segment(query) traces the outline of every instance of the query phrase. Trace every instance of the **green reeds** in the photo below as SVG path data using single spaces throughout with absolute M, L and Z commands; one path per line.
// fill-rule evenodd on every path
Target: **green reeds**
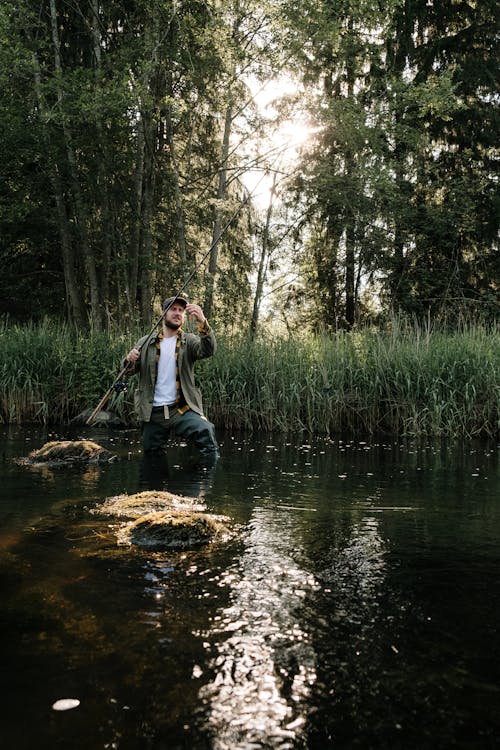
M 198 375 L 208 415 L 219 428 L 328 434 L 344 432 L 447 436 L 494 436 L 498 434 L 500 391 L 500 339 L 498 330 L 470 325 L 451 332 L 395 322 L 388 331 L 367 330 L 324 336 L 298 335 L 294 338 L 226 339 L 219 337 L 217 355 L 198 364 Z M 27 326 L 0 324 L 0 421 L 65 423 L 88 407 L 94 407 L 113 382 L 122 365 L 122 358 L 138 337 L 133 333 L 114 335 L 95 332 L 76 332 L 68 326 L 48 322 Z M 131 378 L 129 392 L 113 394 L 106 408 L 115 411 L 124 421 L 133 421 L 132 404 L 136 378 Z
M 500 383 L 500 340 L 498 332 L 471 327 L 450 333 L 394 324 L 389 332 L 366 331 L 314 337 L 306 336 L 285 340 L 220 342 L 218 356 L 205 365 L 203 390 L 211 418 L 224 427 L 329 434 L 345 432 L 448 436 L 496 435 L 499 429 Z
M 0 324 L 0 423 L 65 423 L 89 406 L 95 405 L 114 379 L 121 364 L 120 360 L 130 347 L 124 336 L 111 336 L 93 331 L 88 332 L 78 331 L 67 325 L 46 320 L 38 324 L 19 325 L 3 320 Z M 110 407 L 125 415 L 129 412 L 124 394 L 117 394 L 110 399 Z

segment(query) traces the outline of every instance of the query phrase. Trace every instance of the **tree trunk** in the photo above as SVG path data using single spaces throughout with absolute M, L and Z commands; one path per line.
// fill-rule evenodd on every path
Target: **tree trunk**
M 183 199 L 180 187 L 180 178 L 175 145 L 173 134 L 173 128 L 171 114 L 171 107 L 169 105 L 166 120 L 166 129 L 167 133 L 166 138 L 168 144 L 170 163 L 172 169 L 173 179 L 173 185 L 175 204 L 176 234 L 176 243 L 180 259 L 184 269 L 184 278 L 188 276 L 186 241 Z M 169 75 L 169 91 L 172 87 L 171 78 Z
M 268 262 L 270 251 L 270 230 L 271 222 L 274 206 L 274 199 L 276 194 L 277 176 L 276 171 L 273 176 L 273 181 L 271 189 L 269 202 L 266 213 L 266 220 L 262 237 L 262 243 L 258 270 L 256 288 L 254 299 L 252 315 L 250 327 L 250 335 L 253 339 L 256 333 L 264 283 L 266 279 Z
M 355 307 L 355 251 L 356 237 L 355 228 L 356 218 L 352 211 L 348 209 L 346 232 L 345 243 L 346 241 L 345 278 L 345 317 L 347 325 L 350 329 L 354 325 L 356 312 Z M 355 94 L 355 57 L 353 51 L 349 49 L 346 61 L 347 93 L 347 97 L 349 101 L 353 101 Z M 353 180 L 355 167 L 353 155 L 348 151 L 345 158 L 346 166 L 346 174 L 348 179 Z M 348 22 L 348 32 L 352 39 L 353 31 L 353 21 L 351 16 Z
M 95 265 L 95 261 L 89 246 L 86 228 L 87 224 L 87 219 L 79 181 L 76 156 L 74 150 L 70 131 L 66 124 L 62 105 L 64 96 L 61 84 L 62 76 L 62 67 L 55 0 L 50 0 L 51 29 L 53 42 L 58 104 L 62 120 L 62 129 L 74 195 L 73 194 L 76 210 L 76 220 L 90 293 L 92 320 L 97 329 L 102 329 L 102 309 L 100 301 L 99 284 Z
M 208 318 L 212 315 L 215 284 L 215 279 L 218 268 L 218 246 L 222 228 L 223 213 L 222 204 L 226 196 L 227 186 L 227 162 L 229 154 L 229 145 L 232 123 L 232 106 L 230 103 L 226 109 L 224 129 L 222 145 L 221 166 L 219 173 L 219 177 L 217 195 L 217 204 L 216 215 L 214 223 L 208 273 L 204 309 L 205 314 Z
M 352 328 L 355 322 L 355 316 L 356 312 L 355 307 L 355 217 L 351 215 L 348 219 L 348 223 L 346 229 L 346 250 L 345 283 L 345 317 L 348 328 Z
M 57 165 L 51 161 L 49 156 L 49 177 L 56 206 L 60 239 L 61 243 L 63 272 L 65 285 L 68 320 L 81 327 L 85 322 L 85 313 L 79 285 L 77 281 L 76 260 L 73 249 L 70 226 L 62 187 Z M 37 98 L 42 122 L 48 122 L 48 116 L 42 94 L 40 68 L 37 56 L 33 53 L 34 86 Z M 49 128 L 45 125 L 42 130 L 46 148 L 45 149 L 46 154 L 51 154 Z
M 141 122 L 144 129 L 144 151 L 145 155 L 142 190 L 142 242 L 140 260 L 139 287 L 140 295 L 140 311 L 141 321 L 144 325 L 151 317 L 152 299 L 152 247 L 153 242 L 152 233 L 153 206 L 154 198 L 155 168 L 154 160 L 155 148 L 155 133 L 153 119 L 150 112 L 144 114 Z
M 98 159 L 98 179 L 101 192 L 100 199 L 102 215 L 100 234 L 102 239 L 103 247 L 101 279 L 101 290 L 104 322 L 109 326 L 111 316 L 110 303 L 110 292 L 109 285 L 111 269 L 112 245 L 112 214 L 109 190 L 109 176 L 107 172 L 107 166 L 112 162 L 108 157 L 108 149 L 100 110 L 96 110 L 96 126 L 100 153 L 103 157 Z M 95 82 L 96 92 L 100 92 L 102 76 L 101 52 L 102 46 L 102 36 L 99 23 L 99 4 L 97 0 L 92 0 L 91 11 L 91 28 L 94 54 L 95 76 Z
M 126 294 L 128 302 L 128 311 L 131 316 L 137 312 L 139 277 L 139 260 L 141 255 L 142 237 L 143 213 L 143 193 L 145 156 L 144 133 L 142 119 L 137 123 L 136 146 L 135 187 L 135 206 L 134 229 L 129 257 L 128 268 L 128 272 L 126 280 Z

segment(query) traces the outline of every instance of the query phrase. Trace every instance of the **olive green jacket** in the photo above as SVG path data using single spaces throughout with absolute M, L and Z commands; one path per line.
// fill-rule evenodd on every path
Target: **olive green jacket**
M 203 416 L 203 409 L 201 393 L 195 384 L 194 365 L 196 361 L 212 356 L 216 350 L 216 338 L 208 323 L 201 327 L 199 334 L 180 332 L 180 343 L 177 364 L 181 389 L 186 402 L 192 410 Z M 139 381 L 134 394 L 134 403 L 137 420 L 146 422 L 150 420 L 153 406 L 153 398 L 157 372 L 156 361 L 156 337 L 152 336 L 147 343 L 148 336 L 144 336 L 134 345 L 141 350 L 141 356 L 128 373 L 132 375 L 139 372 Z

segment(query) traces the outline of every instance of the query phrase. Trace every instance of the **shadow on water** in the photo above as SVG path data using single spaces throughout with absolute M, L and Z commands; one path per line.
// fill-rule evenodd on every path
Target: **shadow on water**
M 170 445 L 167 458 L 143 459 L 136 433 L 101 432 L 93 437 L 121 458 L 109 466 L 42 472 L 16 466 L 10 459 L 40 445 L 47 435 L 18 428 L 3 431 L 0 557 L 3 704 L 2 739 L 6 747 L 147 750 L 186 748 L 222 750 L 277 749 L 492 749 L 498 746 L 500 580 L 498 576 L 500 529 L 498 450 L 497 444 L 355 439 L 289 441 L 277 436 L 253 438 L 225 434 L 218 464 L 202 468 L 184 445 Z M 154 553 L 116 544 L 111 521 L 89 512 L 108 496 L 157 488 L 202 499 L 209 511 L 231 516 L 239 532 L 231 541 L 191 551 Z M 78 708 L 56 712 L 51 705 L 60 698 L 78 698 Z

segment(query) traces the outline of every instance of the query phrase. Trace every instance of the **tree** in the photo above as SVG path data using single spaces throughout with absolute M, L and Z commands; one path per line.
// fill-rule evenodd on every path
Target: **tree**
M 287 17 L 295 32 L 295 58 L 305 86 L 312 90 L 309 109 L 311 118 L 319 127 L 319 135 L 309 149 L 305 149 L 301 173 L 296 182 L 296 192 L 304 205 L 307 221 L 304 226 L 308 238 L 302 263 L 316 289 L 318 302 L 316 312 L 323 325 L 333 329 L 340 325 L 351 328 L 358 318 L 360 289 L 375 269 L 374 258 L 381 249 L 382 235 L 378 211 L 385 174 L 382 159 L 382 131 L 374 106 L 370 83 L 370 71 L 382 65 L 382 41 L 387 23 L 387 8 L 381 9 L 372 2 L 350 3 L 309 2 L 306 13 L 302 7 L 299 15 L 293 7 L 286 6 Z
M 56 218 L 57 235 L 52 233 L 51 251 L 55 266 L 63 270 L 67 317 L 81 326 L 88 318 L 99 328 L 109 324 L 114 317 L 139 315 L 143 322 L 149 321 L 153 302 L 164 294 L 166 276 L 170 290 L 182 281 L 196 260 L 198 239 L 213 219 L 209 200 L 203 209 L 199 204 L 218 171 L 213 156 L 219 133 L 208 124 L 214 122 L 211 96 L 223 64 L 217 39 L 224 27 L 225 19 L 211 6 L 193 0 L 182 3 L 149 0 L 130 6 L 125 2 L 62 5 L 59 0 L 44 0 L 38 12 L 33 12 L 30 3 L 8 4 L 1 14 L 1 58 L 15 63 L 2 71 L 6 86 L 1 95 L 1 104 L 13 122 L 16 110 L 21 132 L 37 133 L 26 148 L 47 185 L 46 210 L 52 221 Z M 3 231 L 5 253 L 15 252 L 7 231 Z M 1 170 L 9 171 L 6 153 Z M 29 169 L 19 175 L 29 183 Z
M 389 69 L 398 74 L 399 82 L 398 104 L 395 112 L 399 129 L 414 135 L 404 145 L 406 168 L 412 179 L 406 188 L 410 209 L 399 223 L 406 224 L 405 234 L 409 238 L 396 269 L 399 281 L 394 284 L 394 271 L 389 271 L 388 279 L 392 304 L 414 312 L 448 308 L 457 299 L 485 300 L 497 292 L 500 275 L 497 250 L 499 218 L 495 172 L 498 155 L 495 151 L 499 125 L 498 109 L 495 104 L 495 79 L 498 68 L 498 55 L 495 37 L 496 4 L 460 2 L 449 4 L 406 3 L 394 15 L 392 42 L 388 46 Z M 413 165 L 413 174 L 407 169 L 410 159 Z
M 388 307 L 420 314 L 457 298 L 496 293 L 498 289 L 498 196 L 495 180 L 496 157 L 493 142 L 498 133 L 498 113 L 495 105 L 494 74 L 498 62 L 494 38 L 494 4 L 455 3 L 451 5 L 397 0 L 381 8 L 378 4 L 310 0 L 306 5 L 282 4 L 290 27 L 289 44 L 296 70 L 312 91 L 310 113 L 321 129 L 318 139 L 306 153 L 296 185 L 297 198 L 306 206 L 302 263 L 316 289 L 320 315 L 332 329 L 340 324 L 350 327 L 361 317 L 360 290 L 374 283 L 382 292 L 381 301 Z

